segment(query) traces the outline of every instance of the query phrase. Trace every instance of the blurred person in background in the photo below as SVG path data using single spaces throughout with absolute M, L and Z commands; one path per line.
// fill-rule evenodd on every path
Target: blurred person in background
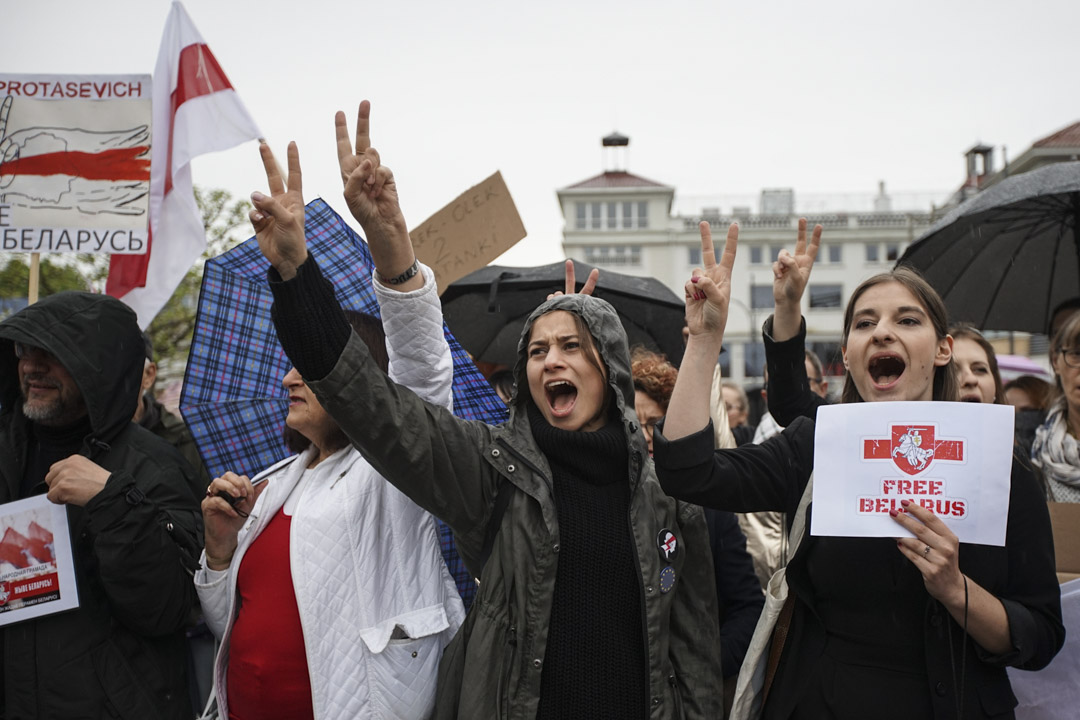
M 723 380 L 721 386 L 729 427 L 735 439 L 736 445 L 740 446 L 752 442 L 756 428 L 748 422 L 749 402 L 746 392 L 739 383 L 729 380 Z
M 1046 482 L 1048 500 L 1055 502 L 1080 502 L 1080 443 L 1077 439 L 1080 434 L 1080 313 L 1074 313 L 1051 340 L 1050 354 L 1060 396 L 1049 408 L 1046 419 L 1036 432 L 1031 455 L 1033 463 L 1041 470 Z

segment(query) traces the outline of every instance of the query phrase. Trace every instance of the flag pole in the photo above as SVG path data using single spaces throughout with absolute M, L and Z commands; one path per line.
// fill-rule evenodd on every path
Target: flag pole
M 29 271 L 28 295 L 27 297 L 29 306 L 36 303 L 38 299 L 39 291 L 40 260 L 40 253 L 31 253 Z

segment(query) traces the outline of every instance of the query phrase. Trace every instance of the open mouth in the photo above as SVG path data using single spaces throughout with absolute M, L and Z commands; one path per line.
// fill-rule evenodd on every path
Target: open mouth
M 961 402 L 981 403 L 982 399 L 979 394 L 975 393 L 976 394 L 968 394 L 961 397 Z
M 869 364 L 869 370 L 873 383 L 880 388 L 887 388 L 896 383 L 906 368 L 906 364 L 899 356 L 889 354 L 872 357 Z
M 552 414 L 556 417 L 565 417 L 569 415 L 576 404 L 577 390 L 573 384 L 564 380 L 556 380 L 546 384 L 544 388 L 547 401 Z

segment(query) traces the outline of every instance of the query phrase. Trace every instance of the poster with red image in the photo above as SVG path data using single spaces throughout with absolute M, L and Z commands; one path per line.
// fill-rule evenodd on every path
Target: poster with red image
M 44 494 L 36 497 L 0 505 L 0 626 L 79 607 L 70 540 L 65 506 L 51 503 Z

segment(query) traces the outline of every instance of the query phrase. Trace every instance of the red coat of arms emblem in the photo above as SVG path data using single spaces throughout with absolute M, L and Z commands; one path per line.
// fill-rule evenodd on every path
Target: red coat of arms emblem
M 928 469 L 935 460 L 963 461 L 964 445 L 963 441 L 937 439 L 934 425 L 905 424 L 891 426 L 891 437 L 887 439 L 864 439 L 864 459 L 891 459 L 900 471 L 911 475 L 917 475 Z

